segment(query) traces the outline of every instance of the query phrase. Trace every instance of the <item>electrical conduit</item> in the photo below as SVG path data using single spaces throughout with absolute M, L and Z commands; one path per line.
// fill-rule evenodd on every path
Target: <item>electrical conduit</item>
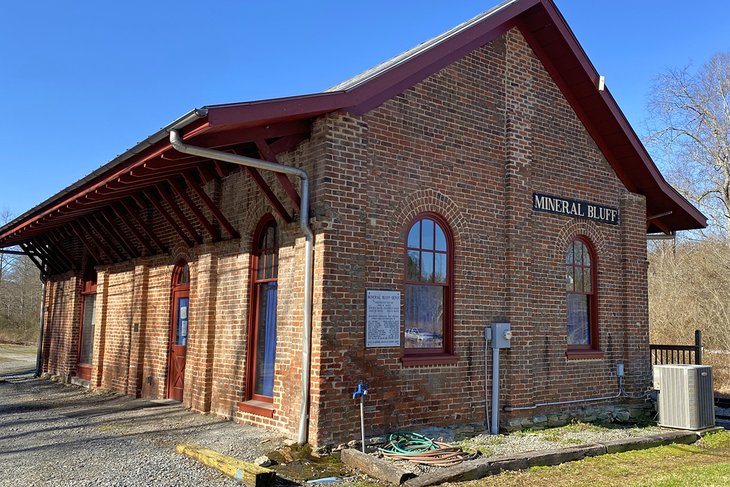
M 537 403 L 529 406 L 505 406 L 504 410 L 508 412 L 537 409 L 539 407 L 574 404 L 607 400 L 620 398 L 621 397 L 627 397 L 632 398 L 632 396 L 627 395 L 624 389 L 623 382 L 623 376 L 618 376 L 619 384 L 619 389 L 617 394 L 611 396 L 597 397 L 581 399 L 561 401 Z

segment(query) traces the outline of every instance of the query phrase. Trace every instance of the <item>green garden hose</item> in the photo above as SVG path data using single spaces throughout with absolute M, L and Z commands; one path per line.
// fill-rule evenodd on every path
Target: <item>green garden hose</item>
M 398 432 L 390 434 L 388 443 L 382 448 L 378 449 L 384 456 L 394 460 L 408 460 L 412 462 L 426 465 L 449 466 L 455 465 L 463 461 L 474 457 L 449 444 L 435 441 L 434 440 L 414 432 Z

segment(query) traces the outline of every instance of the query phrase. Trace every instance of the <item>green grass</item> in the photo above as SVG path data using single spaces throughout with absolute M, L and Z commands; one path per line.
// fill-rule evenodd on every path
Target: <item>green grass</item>
M 24 345 L 16 344 L 0 343 L 0 353 L 27 354 L 35 354 L 36 350 L 36 345 Z
M 467 453 L 480 453 L 484 456 L 490 456 L 494 455 L 494 451 L 491 447 L 503 444 L 507 441 L 503 436 L 488 436 L 486 437 L 479 437 L 479 439 L 467 438 L 455 443 L 455 446 L 457 446 Z
M 484 456 L 492 456 L 495 452 L 490 448 L 480 443 L 470 443 L 463 441 L 455 444 L 465 452 L 471 454 L 479 452 Z
M 697 445 L 704 448 L 709 449 L 722 449 L 720 448 L 730 449 L 730 433 L 721 432 L 705 435 L 700 441 Z
M 462 486 L 501 486 L 548 485 L 552 487 L 609 486 L 660 487 L 689 486 L 730 486 L 730 432 L 723 431 L 706 436 L 694 445 L 672 445 L 643 450 L 594 457 L 553 467 L 535 467 L 526 471 L 508 472 L 476 481 L 456 484 Z
M 8 344 L 0 343 L 0 362 L 8 362 L 22 360 L 30 360 L 35 358 L 37 350 L 37 346 L 33 346 L 12 344 Z

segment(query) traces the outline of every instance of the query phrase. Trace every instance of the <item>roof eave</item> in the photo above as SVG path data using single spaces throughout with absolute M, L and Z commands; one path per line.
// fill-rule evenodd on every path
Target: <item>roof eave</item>
M 119 166 L 134 156 L 138 155 L 166 139 L 170 130 L 175 129 L 182 129 L 208 116 L 206 107 L 191 110 L 129 149 L 87 175 L 14 219 L 0 228 L 0 240 L 22 221 L 42 213 L 44 209 L 58 202 L 72 193 Z
M 405 59 L 375 72 L 349 87 L 346 91 L 332 91 L 300 96 L 252 102 L 210 106 L 189 112 L 82 179 L 0 228 L 0 240 L 14 232 L 21 223 L 28 224 L 44 214 L 74 193 L 78 196 L 100 181 L 114 175 L 114 171 L 132 159 L 137 160 L 154 149 L 159 152 L 170 148 L 166 140 L 169 130 L 186 128 L 186 136 L 208 130 L 225 130 L 316 117 L 326 113 L 342 110 L 360 114 L 367 112 L 459 58 L 494 39 L 519 23 L 524 26 L 529 20 L 551 24 L 559 31 L 560 55 L 572 55 L 585 89 L 598 80 L 598 74 L 564 19 L 551 0 L 510 0 L 495 8 L 477 22 L 467 21 L 461 30 L 458 25 L 451 35 L 446 35 L 432 43 L 426 42 L 421 50 L 417 48 Z M 586 127 L 599 145 L 602 134 L 590 129 L 590 116 L 599 116 L 619 128 L 630 151 L 631 168 L 618 167 L 625 163 L 611 157 L 610 148 L 603 144 L 601 149 L 629 190 L 645 194 L 648 198 L 672 211 L 672 215 L 662 221 L 674 230 L 706 227 L 706 218 L 664 180 L 608 90 L 599 93 L 597 89 L 588 96 L 599 112 L 585 112 L 576 107 L 576 99 L 566 95 Z M 642 179 L 648 176 L 650 184 L 636 188 L 631 179 Z M 558 83 L 565 94 L 567 88 Z M 550 27 L 539 23 L 538 28 Z

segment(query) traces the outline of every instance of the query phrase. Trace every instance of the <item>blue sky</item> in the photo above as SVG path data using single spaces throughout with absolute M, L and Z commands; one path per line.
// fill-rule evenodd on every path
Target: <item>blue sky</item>
M 209 2 L 128 0 L 123 2 L 37 0 L 1 2 L 0 66 L 0 207 L 18 215 L 61 190 L 189 110 L 203 105 L 269 98 L 321 91 L 425 40 L 497 4 L 496 0 L 347 2 L 324 0 L 315 2 L 222 0 Z M 677 0 L 614 0 L 607 2 L 556 0 L 556 3 L 637 132 L 642 134 L 646 102 L 654 78 L 668 68 L 705 62 L 714 52 L 730 50 L 727 20 L 730 16 L 730 1 L 709 0 L 690 6 Z

